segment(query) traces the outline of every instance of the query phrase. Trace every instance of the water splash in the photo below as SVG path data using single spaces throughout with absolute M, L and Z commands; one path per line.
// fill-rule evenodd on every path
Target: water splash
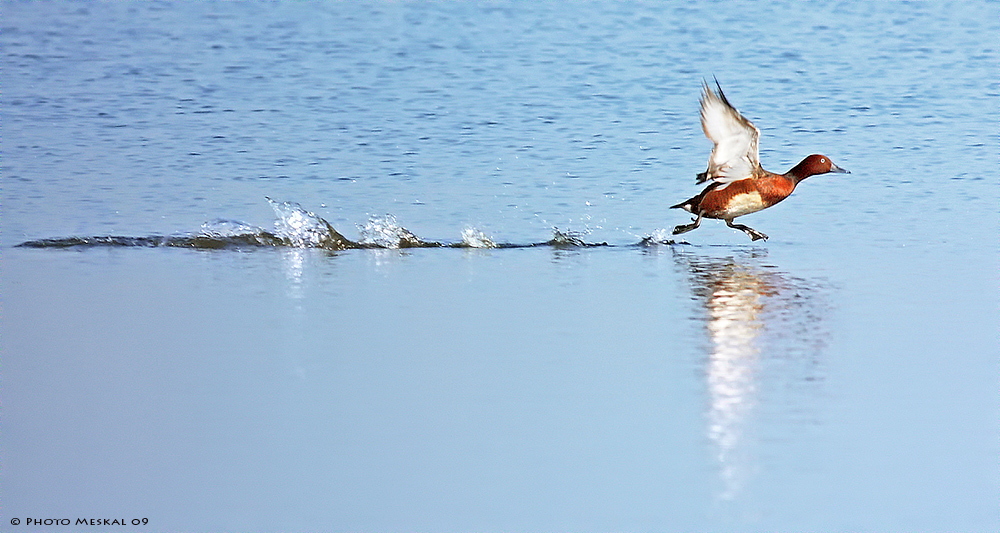
M 672 237 L 672 230 L 666 229 L 657 229 L 650 234 L 642 238 L 639 244 L 643 246 L 670 245 L 676 244 Z
M 293 202 L 278 202 L 266 197 L 278 219 L 274 222 L 276 236 L 285 241 L 291 246 L 323 248 L 335 250 L 342 250 L 358 246 L 352 242 L 338 232 L 326 221 L 313 213 L 302 208 L 300 204 Z
M 471 248 L 496 248 L 497 244 L 484 233 L 481 231 L 471 227 L 466 227 L 462 232 L 462 241 L 461 246 Z
M 590 243 L 583 240 L 583 233 L 574 231 L 563 231 L 553 227 L 553 238 L 541 245 L 560 248 L 583 247 L 609 246 L 607 242 L 595 243 Z
M 361 239 L 357 242 L 347 239 L 322 218 L 293 202 L 281 202 L 266 198 L 276 215 L 273 232 L 241 221 L 226 219 L 217 219 L 204 223 L 198 232 L 169 235 L 154 235 L 139 237 L 109 235 L 105 236 L 53 238 L 26 241 L 16 246 L 30 248 L 112 247 L 176 247 L 200 249 L 242 249 L 256 247 L 320 248 L 337 251 L 352 249 L 378 248 L 387 249 L 440 247 L 461 248 L 521 248 L 545 246 L 559 248 L 611 246 L 606 242 L 593 243 L 583 240 L 587 232 L 564 231 L 554 227 L 552 238 L 548 241 L 522 244 L 498 243 L 481 231 L 467 226 L 462 232 L 462 241 L 454 243 L 445 243 L 423 240 L 399 224 L 391 213 L 381 217 L 371 217 L 364 226 L 358 226 Z M 635 245 L 674 244 L 671 240 L 665 238 L 666 230 L 659 230 L 652 236 L 647 237 Z
M 583 241 L 580 233 L 568 231 L 564 232 L 555 227 L 553 230 L 553 238 L 547 243 L 553 246 L 584 246 L 585 242 Z
M 364 247 L 396 249 L 405 248 L 438 246 L 438 244 L 423 241 L 414 234 L 397 223 L 395 217 L 389 213 L 382 217 L 371 217 L 364 226 L 358 226 L 361 237 L 359 244 Z
M 200 235 L 205 237 L 222 239 L 234 237 L 241 237 L 251 235 L 261 235 L 267 232 L 261 228 L 241 221 L 223 219 L 219 218 L 202 224 Z

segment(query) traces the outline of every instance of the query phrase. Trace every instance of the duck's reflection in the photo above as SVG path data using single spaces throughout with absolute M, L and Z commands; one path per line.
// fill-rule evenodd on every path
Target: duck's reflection
M 762 388 L 770 390 L 793 390 L 798 387 L 783 387 L 793 381 L 816 382 L 816 352 L 824 346 L 823 329 L 814 322 L 805 327 L 800 322 L 822 316 L 817 310 L 821 306 L 820 285 L 801 280 L 762 265 L 763 255 L 758 253 L 721 257 L 706 257 L 678 250 L 675 254 L 679 264 L 689 273 L 692 290 L 705 311 L 704 317 L 708 340 L 705 370 L 709 403 L 707 411 L 707 436 L 712 443 L 718 464 L 721 486 L 717 496 L 728 501 L 740 493 L 749 475 L 758 468 L 754 459 L 755 422 L 761 408 Z M 786 364 L 789 357 L 806 359 L 805 364 Z M 779 406 L 769 412 L 787 413 L 790 406 Z M 772 395 L 772 401 L 782 401 Z
M 304 297 L 303 282 L 303 274 L 305 259 L 305 250 L 301 248 L 291 248 L 283 251 L 284 266 L 284 270 L 288 283 L 288 296 L 294 300 L 300 300 Z
M 760 318 L 763 297 L 767 290 L 761 277 L 732 263 L 720 265 L 716 276 L 711 277 L 705 289 L 705 305 L 708 312 L 707 328 L 711 344 L 706 373 L 710 404 L 708 415 L 708 436 L 716 446 L 724 488 L 722 498 L 732 498 L 742 485 L 743 469 L 747 462 L 738 457 L 745 424 L 757 400 L 756 395 L 759 347 L 756 341 L 763 327 Z

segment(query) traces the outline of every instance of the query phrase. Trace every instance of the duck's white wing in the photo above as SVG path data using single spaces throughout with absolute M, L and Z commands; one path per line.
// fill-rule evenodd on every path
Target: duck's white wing
M 759 130 L 727 101 L 720 86 L 716 95 L 706 83 L 701 101 L 701 121 L 705 135 L 715 144 L 705 172 L 698 175 L 698 183 L 713 180 L 724 184 L 750 177 L 759 166 L 758 147 Z

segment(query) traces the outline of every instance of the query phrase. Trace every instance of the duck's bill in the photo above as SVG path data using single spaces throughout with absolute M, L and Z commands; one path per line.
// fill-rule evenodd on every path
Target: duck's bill
M 830 172 L 835 173 L 843 173 L 850 174 L 850 171 L 847 170 L 836 165 L 831 163 L 831 168 Z

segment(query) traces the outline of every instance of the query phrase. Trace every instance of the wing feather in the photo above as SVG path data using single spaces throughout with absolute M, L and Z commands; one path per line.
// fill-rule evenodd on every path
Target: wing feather
M 715 93 L 705 82 L 703 95 L 701 99 L 701 122 L 706 137 L 714 143 L 706 171 L 698 175 L 698 184 L 710 180 L 725 184 L 752 176 L 756 170 L 760 168 L 758 149 L 759 130 L 730 104 L 716 81 L 719 93 Z

